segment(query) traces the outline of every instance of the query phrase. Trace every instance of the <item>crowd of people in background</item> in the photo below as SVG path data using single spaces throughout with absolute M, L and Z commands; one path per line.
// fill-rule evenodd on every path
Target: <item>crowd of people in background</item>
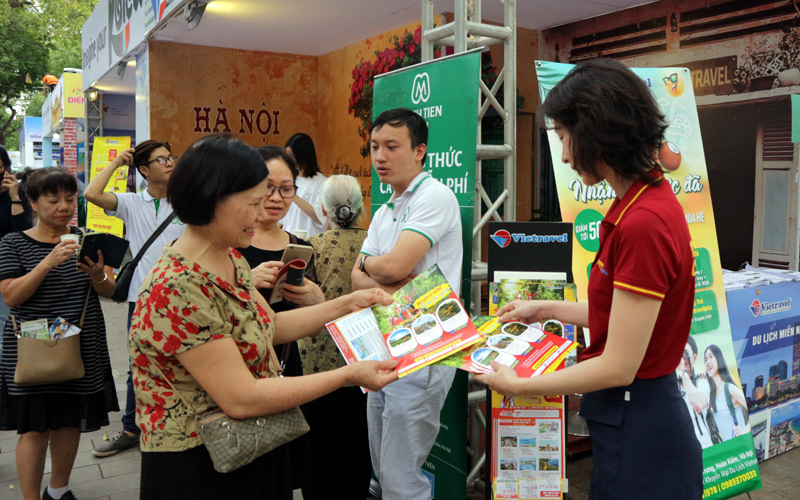
M 391 200 L 373 213 L 368 230 L 361 229 L 364 202 L 359 182 L 350 176 L 322 176 L 312 138 L 296 133 L 284 145 L 256 149 L 226 134 L 203 137 L 176 156 L 167 142 L 148 140 L 120 154 L 85 186 L 85 199 L 124 221 L 132 254 L 141 254 L 127 298 L 129 368 L 123 430 L 91 451 L 100 458 L 137 446 L 141 449 L 140 497 L 148 499 L 205 498 L 252 498 L 290 500 L 298 487 L 306 499 L 366 499 L 373 470 L 386 500 L 430 500 L 432 485 L 421 469 L 439 431 L 440 413 L 456 372 L 451 367 L 428 366 L 397 380 L 396 361 L 362 361 L 346 365 L 323 325 L 358 308 L 391 304 L 390 294 L 435 263 L 458 295 L 462 281 L 462 228 L 456 195 L 424 170 L 429 132 L 424 118 L 402 107 L 375 116 L 370 129 L 371 160 L 378 179 L 392 188 Z M 713 440 L 712 417 L 720 440 L 749 431 L 745 399 L 728 372 L 723 353 L 712 344 L 703 351 L 704 377 L 693 373 L 698 351 L 689 336 L 694 294 L 693 255 L 683 211 L 653 158 L 667 125 L 644 83 L 618 61 L 583 62 L 551 90 L 542 107 L 563 144 L 562 160 L 589 186 L 606 180 L 618 195 L 600 229 L 597 265 L 592 266 L 587 303 L 515 300 L 499 310 L 500 321 L 554 319 L 592 329 L 592 342 L 577 365 L 532 379 L 519 379 L 510 368 L 491 362 L 496 372 L 475 377 L 506 397 L 583 393 L 581 412 L 590 427 L 595 457 L 590 489 L 593 498 L 700 498 L 702 494 L 702 446 Z M 19 433 L 15 462 L 25 499 L 74 500 L 68 483 L 81 434 L 109 424 L 108 411 L 118 411 L 99 297 L 110 297 L 115 289 L 114 271 L 102 259 L 74 261 L 83 231 L 70 226 L 79 193 L 74 175 L 62 168 L 43 168 L 31 174 L 23 190 L 10 172 L 7 155 L 0 149 L 3 178 L 0 191 L 0 290 L 11 319 L 4 322 L 0 378 L 0 429 Z M 246 419 L 300 408 L 312 431 L 229 473 L 218 472 L 200 435 L 196 415 L 217 407 L 233 418 Z M 63 383 L 26 386 L 14 384 L 18 322 L 61 316 L 77 323 L 82 316 L 81 353 L 87 371 L 82 378 Z M 297 285 L 284 284 L 280 301 L 273 298 L 285 248 L 311 245 L 304 279 Z M 148 181 L 141 193 L 103 192 L 116 169 L 132 167 Z M 48 448 L 53 466 L 49 485 L 40 493 Z

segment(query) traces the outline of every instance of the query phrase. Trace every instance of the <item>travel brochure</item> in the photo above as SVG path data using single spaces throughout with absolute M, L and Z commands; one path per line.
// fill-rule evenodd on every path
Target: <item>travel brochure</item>
M 555 371 L 576 347 L 575 343 L 553 333 L 549 333 L 542 329 L 540 324 L 530 325 L 519 322 L 500 323 L 496 317 L 482 316 L 473 319 L 482 337 L 482 341 L 437 363 L 454 367 L 474 373 L 486 373 L 495 371 L 490 365 L 491 361 L 513 368 L 519 376 L 527 378 Z
M 42 340 L 57 340 L 60 338 L 66 338 L 80 333 L 81 329 L 63 318 L 59 317 L 48 327 L 48 320 L 42 319 L 20 322 L 20 337 L 31 338 Z
M 347 363 L 368 360 L 399 359 L 397 371 L 400 377 L 431 364 L 451 366 L 475 373 L 494 372 L 489 363 L 493 360 L 513 368 L 522 377 L 531 377 L 555 371 L 576 348 L 575 342 L 564 337 L 565 325 L 556 321 L 530 325 L 518 322 L 500 323 L 496 317 L 483 316 L 471 319 L 438 267 L 434 265 L 393 294 L 393 303 L 387 306 L 375 306 L 354 312 L 327 324 L 327 328 Z M 564 284 L 537 283 L 543 294 L 563 297 Z
M 386 306 L 375 306 L 354 312 L 327 324 L 327 328 L 346 361 L 350 363 L 366 359 L 379 360 L 394 358 L 400 361 L 396 372 L 401 377 L 481 341 L 482 337 L 439 268 L 434 264 L 392 295 L 394 302 Z

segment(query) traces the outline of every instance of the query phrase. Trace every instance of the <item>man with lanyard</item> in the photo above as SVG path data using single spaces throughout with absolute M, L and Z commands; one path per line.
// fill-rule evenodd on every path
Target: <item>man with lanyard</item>
M 131 252 L 135 256 L 150 237 L 172 212 L 172 208 L 166 198 L 168 181 L 178 157 L 173 156 L 168 142 L 148 140 L 120 154 L 94 177 L 85 189 L 84 196 L 86 200 L 104 209 L 106 214 L 121 219 L 125 224 Z M 131 320 L 139 290 L 146 276 L 161 256 L 163 247 L 179 237 L 183 233 L 185 226 L 175 218 L 147 250 L 135 270 L 128 294 L 128 305 L 127 326 L 130 331 Z M 139 432 L 135 422 L 135 400 L 130 368 L 127 379 L 127 393 L 125 413 L 122 418 L 123 430 L 106 441 L 96 446 L 92 453 L 97 457 L 105 457 L 139 445 Z M 147 182 L 147 189 L 139 193 L 123 193 L 103 192 L 116 170 L 133 164 Z
M 427 147 L 428 131 L 425 121 L 417 114 L 407 109 L 398 108 L 381 113 L 373 122 L 370 142 L 372 163 L 381 182 L 392 187 L 394 194 L 374 215 L 365 241 L 351 275 L 354 290 L 379 286 L 391 293 L 436 262 L 456 294 L 460 291 L 462 256 L 462 230 L 458 202 L 452 191 L 423 171 Z M 433 365 L 416 371 L 379 391 L 369 392 L 367 404 L 370 448 L 373 469 L 381 484 L 383 498 L 395 500 L 423 500 L 431 498 L 431 484 L 420 469 L 432 448 L 439 429 L 439 416 L 454 376 L 454 368 Z

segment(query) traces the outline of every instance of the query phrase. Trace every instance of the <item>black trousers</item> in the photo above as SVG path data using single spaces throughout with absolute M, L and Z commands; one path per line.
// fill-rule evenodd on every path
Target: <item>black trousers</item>
M 589 498 L 593 500 L 613 499 L 618 500 L 634 499 L 649 500 L 690 500 L 702 498 L 702 449 L 694 433 L 693 425 L 677 387 L 674 374 L 655 379 L 635 380 L 631 385 L 586 393 L 582 399 L 580 413 L 587 420 L 593 448 L 593 466 Z

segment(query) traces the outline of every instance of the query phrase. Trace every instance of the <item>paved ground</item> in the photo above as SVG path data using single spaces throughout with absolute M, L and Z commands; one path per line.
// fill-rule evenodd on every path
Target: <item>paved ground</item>
M 139 493 L 140 455 L 138 449 L 131 449 L 111 457 L 96 460 L 91 453 L 94 443 L 102 440 L 104 434 L 112 435 L 121 429 L 120 414 L 110 414 L 111 425 L 99 431 L 82 435 L 78 454 L 71 479 L 71 489 L 80 500 L 94 499 L 117 500 L 138 499 Z M 760 464 L 764 488 L 751 494 L 755 500 L 800 500 L 800 449 L 796 449 Z M 128 357 L 125 342 L 126 306 L 104 301 L 103 305 L 107 324 L 111 359 L 120 404 L 124 406 Z M 14 452 L 17 439 L 15 432 L 0 432 L 0 500 L 22 499 L 17 479 Z M 570 500 L 584 500 L 588 498 L 589 475 L 592 467 L 591 456 L 568 461 L 568 476 L 570 480 L 570 493 L 565 497 Z M 482 493 L 472 491 L 469 500 L 484 498 Z M 47 485 L 50 469 L 48 463 L 43 484 Z M 295 500 L 302 500 L 302 495 L 296 491 Z M 743 494 L 739 499 L 747 499 Z

